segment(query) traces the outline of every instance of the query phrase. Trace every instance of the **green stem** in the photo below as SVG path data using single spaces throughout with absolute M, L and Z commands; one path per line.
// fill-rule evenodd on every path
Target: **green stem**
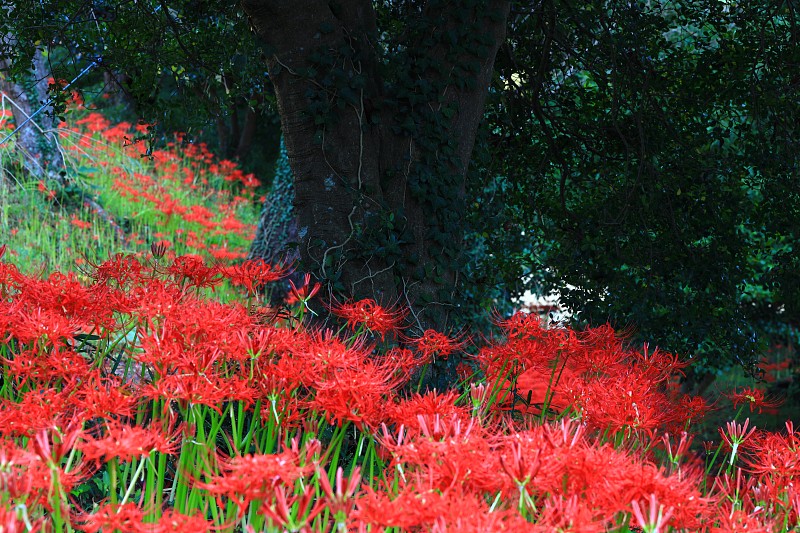
M 109 474 L 110 490 L 110 499 L 112 504 L 118 504 L 117 481 L 117 458 L 113 458 L 108 461 L 107 465 Z
M 120 503 L 125 504 L 132 493 L 137 480 L 142 474 L 142 472 L 146 463 L 146 459 L 142 458 L 140 461 L 131 481 L 128 486 L 126 491 Z

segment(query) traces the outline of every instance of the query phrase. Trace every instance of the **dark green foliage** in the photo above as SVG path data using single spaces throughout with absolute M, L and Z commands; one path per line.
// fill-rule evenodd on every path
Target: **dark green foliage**
M 23 80 L 37 48 L 45 49 L 49 66 L 55 79 L 71 80 L 88 66 L 95 64 L 73 89 L 83 92 L 86 100 L 107 111 L 113 118 L 135 122 L 140 119 L 153 123 L 154 142 L 170 142 L 174 131 L 187 132 L 192 141 L 207 141 L 224 158 L 246 158 L 245 169 L 268 173 L 273 163 L 279 136 L 275 112 L 269 112 L 272 96 L 261 49 L 252 37 L 247 20 L 237 4 L 190 0 L 169 1 L 151 0 L 134 2 L 63 0 L 47 0 L 40 2 L 14 2 L 0 18 L 0 34 L 14 37 L 0 42 L 0 60 L 10 60 L 8 75 Z M 252 111 L 259 116 L 249 121 L 256 127 L 253 136 L 275 147 L 250 158 L 249 144 L 241 145 L 240 138 L 249 127 L 247 114 Z M 54 91 L 55 112 L 61 114 L 70 92 Z
M 582 323 L 611 321 L 619 328 L 633 327 L 638 337 L 692 358 L 698 371 L 739 363 L 752 370 L 764 341 L 760 321 L 797 322 L 797 241 L 800 224 L 797 181 L 800 102 L 786 95 L 796 94 L 800 56 L 794 11 L 789 4 L 702 2 L 545 2 L 539 12 L 518 15 L 506 55 L 498 58 L 501 83 L 511 89 L 496 92 L 491 114 L 494 153 L 503 156 L 497 172 L 503 176 L 506 203 L 528 209 L 507 211 L 510 222 L 522 221 L 525 234 L 530 236 L 528 271 L 545 290 L 557 290 Z

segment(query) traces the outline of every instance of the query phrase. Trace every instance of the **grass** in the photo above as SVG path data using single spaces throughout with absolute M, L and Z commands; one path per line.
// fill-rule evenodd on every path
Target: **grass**
M 13 169 L 21 168 L 13 142 L 0 147 L 0 168 L 4 169 L 5 178 L 0 191 L 0 235 L 14 261 L 23 272 L 51 273 L 73 271 L 87 261 L 96 262 L 120 253 L 142 256 L 154 242 L 167 242 L 170 256 L 193 254 L 228 264 L 244 258 L 254 235 L 260 207 L 254 198 L 257 182 L 252 175 L 245 175 L 230 161 L 218 161 L 201 145 L 183 144 L 180 135 L 164 150 L 150 150 L 142 136 L 147 127 L 122 124 L 111 126 L 99 113 L 85 111 L 72 113 L 75 124 L 59 128 L 60 143 L 66 156 L 68 187 L 41 181 L 30 182 L 15 176 Z

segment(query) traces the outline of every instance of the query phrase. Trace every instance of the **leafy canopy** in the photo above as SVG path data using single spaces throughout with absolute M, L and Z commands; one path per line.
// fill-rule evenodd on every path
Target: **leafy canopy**
M 634 327 L 639 337 L 692 357 L 698 370 L 720 368 L 736 362 L 752 368 L 766 331 L 775 324 L 795 324 L 800 317 L 797 242 L 800 225 L 797 136 L 800 53 L 796 15 L 791 3 L 597 0 L 583 2 L 547 1 L 514 3 L 506 42 L 499 53 L 485 121 L 472 160 L 467 194 L 469 278 L 461 296 L 484 307 L 533 287 L 558 293 L 580 322 Z M 69 0 L 47 0 L 6 5 L 0 30 L 6 37 L 0 55 L 11 62 L 10 75 L 26 72 L 36 45 L 50 47 L 55 77 L 68 78 L 92 60 L 114 76 L 126 73 L 127 90 L 143 116 L 174 127 L 175 118 L 205 121 L 240 97 L 253 106 L 269 106 L 272 96 L 263 56 L 238 5 L 195 0 L 122 2 Z M 387 1 L 374 3 L 387 48 L 408 30 L 405 22 L 422 8 L 417 1 Z M 404 51 L 386 48 L 384 69 Z

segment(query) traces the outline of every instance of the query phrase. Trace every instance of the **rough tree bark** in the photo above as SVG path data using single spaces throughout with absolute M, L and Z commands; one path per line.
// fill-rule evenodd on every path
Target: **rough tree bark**
M 385 305 L 401 303 L 411 310 L 410 318 L 416 328 L 445 328 L 458 280 L 458 256 L 463 236 L 465 177 L 492 75 L 495 55 L 504 38 L 510 2 L 504 0 L 432 2 L 414 13 L 404 41 L 388 45 L 380 40 L 375 9 L 371 0 L 306 0 L 288 3 L 283 0 L 246 0 L 242 3 L 256 33 L 266 46 L 268 72 L 274 88 L 293 174 L 300 255 L 304 266 L 345 294 L 356 298 L 371 297 Z M 455 360 L 446 368 L 438 369 L 433 385 L 443 386 L 453 381 Z M 380 53 L 395 45 L 396 55 Z M 403 64 L 386 64 L 402 56 Z
M 64 162 L 58 143 L 56 131 L 56 121 L 51 109 L 44 109 L 15 134 L 16 149 L 22 153 L 24 167 L 28 174 L 39 178 L 46 177 L 61 181 Z M 5 77 L 0 77 L 0 91 L 10 100 L 5 105 L 11 108 L 16 125 L 20 125 L 38 110 L 48 99 L 48 88 L 49 70 L 41 50 L 36 50 L 33 59 L 33 69 L 27 79 L 17 82 L 13 82 Z M 5 70 L 8 66 L 4 60 L 0 65 L 0 71 Z M 13 40 L 13 36 L 5 36 L 6 40 Z

